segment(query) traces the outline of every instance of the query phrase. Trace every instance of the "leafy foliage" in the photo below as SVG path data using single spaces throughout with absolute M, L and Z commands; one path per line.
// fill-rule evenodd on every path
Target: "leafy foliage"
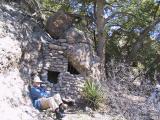
M 151 80 L 155 79 L 154 78 L 155 71 L 159 71 L 159 62 L 157 61 L 159 57 L 159 41 L 156 40 L 151 37 L 151 32 L 155 33 L 154 32 L 154 29 L 157 27 L 153 27 L 148 33 L 144 34 L 143 35 L 143 30 L 147 30 L 147 27 L 151 25 L 156 19 L 160 14 L 159 4 L 158 4 L 153 0 L 143 0 L 141 1 L 137 0 L 133 0 L 129 2 L 125 1 L 114 2 L 116 1 L 110 1 L 112 2 L 111 6 L 117 6 L 114 8 L 114 12 L 118 12 L 123 14 L 117 14 L 114 18 L 110 20 L 106 26 L 106 30 L 109 34 L 109 38 L 106 45 L 106 58 L 111 59 L 116 58 L 117 60 L 126 59 L 131 62 L 133 61 L 135 62 L 139 62 L 143 65 L 146 72 L 146 77 L 150 77 Z M 134 54 L 133 53 L 136 44 L 139 44 L 140 46 Z M 126 2 L 122 5 L 118 4 L 121 2 Z M 124 43 L 121 46 L 120 43 Z M 125 5 L 125 7 L 122 6 Z
M 99 106 L 99 102 L 100 104 L 103 100 L 103 93 L 100 87 L 97 86 L 93 81 L 89 80 L 87 80 L 83 89 L 83 96 L 89 106 L 94 108 L 98 108 Z

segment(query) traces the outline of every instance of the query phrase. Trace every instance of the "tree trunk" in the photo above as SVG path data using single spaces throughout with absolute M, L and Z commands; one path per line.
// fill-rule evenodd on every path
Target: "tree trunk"
M 104 33 L 105 20 L 103 16 L 104 16 L 104 2 L 106 1 L 102 0 L 96 0 L 97 9 L 96 12 L 96 18 L 97 32 L 97 36 L 98 42 L 96 52 L 97 50 L 97 54 L 100 58 L 101 66 L 100 65 L 101 76 L 101 80 L 102 80 L 106 79 L 105 68 L 105 45 L 106 41 Z

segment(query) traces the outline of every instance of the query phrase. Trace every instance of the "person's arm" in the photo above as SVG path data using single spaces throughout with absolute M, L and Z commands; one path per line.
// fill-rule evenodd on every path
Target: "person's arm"
M 44 97 L 49 97 L 50 95 L 49 94 L 44 87 L 40 87 L 41 91 L 42 92 Z
M 42 90 L 37 88 L 32 88 L 31 90 L 31 94 L 33 97 L 34 98 L 48 97 L 46 93 L 44 91 L 40 91 Z

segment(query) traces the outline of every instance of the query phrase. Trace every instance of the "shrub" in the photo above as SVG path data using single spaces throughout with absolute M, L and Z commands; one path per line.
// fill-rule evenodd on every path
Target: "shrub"
M 83 90 L 83 96 L 88 106 L 89 106 L 95 109 L 96 108 L 98 108 L 100 103 L 103 101 L 103 93 L 100 87 L 93 82 L 94 81 L 89 80 L 88 79 L 85 83 Z

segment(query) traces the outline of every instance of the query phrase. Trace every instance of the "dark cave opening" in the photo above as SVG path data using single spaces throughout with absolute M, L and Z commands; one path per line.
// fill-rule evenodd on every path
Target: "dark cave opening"
M 72 74 L 77 75 L 81 74 L 75 69 L 77 68 L 73 67 L 73 66 L 69 61 L 68 66 L 68 70 L 66 70 Z
M 60 72 L 52 71 L 48 71 L 48 81 L 55 84 L 58 83 L 58 76 Z

